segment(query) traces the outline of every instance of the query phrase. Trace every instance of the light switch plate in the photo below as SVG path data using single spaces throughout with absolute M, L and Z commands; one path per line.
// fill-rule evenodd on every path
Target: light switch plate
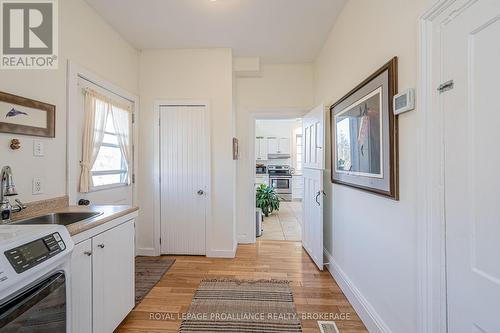
M 33 195 L 42 194 L 43 192 L 43 183 L 41 179 L 42 178 L 33 178 L 32 185 L 32 193 Z
M 44 156 L 44 145 L 42 141 L 34 141 L 33 146 L 33 156 L 40 157 L 40 156 Z

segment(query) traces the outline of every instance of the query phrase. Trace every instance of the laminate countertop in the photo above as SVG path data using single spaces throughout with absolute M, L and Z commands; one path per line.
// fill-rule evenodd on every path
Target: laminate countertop
M 102 214 L 74 223 L 66 226 L 69 233 L 72 236 L 106 223 L 119 217 L 138 211 L 138 206 L 122 205 L 93 205 L 91 206 L 70 206 L 63 208 L 56 209 L 54 212 L 59 212 L 63 213 L 68 212 L 100 212 Z

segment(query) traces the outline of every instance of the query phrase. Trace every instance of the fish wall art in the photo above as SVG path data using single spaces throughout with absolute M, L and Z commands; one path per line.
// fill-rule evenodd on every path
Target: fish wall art
M 9 93 L 0 92 L 0 132 L 27 135 L 32 136 L 55 137 L 55 113 L 56 107 L 54 105 L 28 98 L 14 95 Z

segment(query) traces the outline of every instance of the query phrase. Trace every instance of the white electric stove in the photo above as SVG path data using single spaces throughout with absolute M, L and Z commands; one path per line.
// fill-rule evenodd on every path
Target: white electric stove
M 69 332 L 70 323 L 69 306 L 69 271 L 70 257 L 74 244 L 65 226 L 47 225 L 0 225 L 0 332 L 4 333 L 17 332 Z

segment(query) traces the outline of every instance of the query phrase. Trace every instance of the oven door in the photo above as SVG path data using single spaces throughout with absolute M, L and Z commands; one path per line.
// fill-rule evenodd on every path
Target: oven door
M 66 280 L 63 272 L 57 272 L 51 276 L 35 284 L 19 294 L 15 295 L 0 305 L 0 332 L 5 333 L 61 333 L 66 332 Z
M 276 193 L 284 193 L 286 194 L 291 193 L 291 188 L 290 184 L 291 178 L 287 177 L 282 177 L 284 178 L 278 177 L 272 177 L 274 178 L 270 178 L 271 185 L 269 186 L 273 187 L 276 191 Z

